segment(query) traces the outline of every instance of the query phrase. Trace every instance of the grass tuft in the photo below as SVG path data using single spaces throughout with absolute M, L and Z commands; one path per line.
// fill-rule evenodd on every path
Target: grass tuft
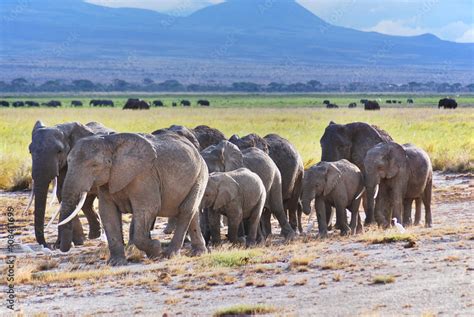
M 395 277 L 391 275 L 378 275 L 374 277 L 372 281 L 372 284 L 385 284 L 394 283 L 395 281 Z
M 390 233 L 378 231 L 370 232 L 365 234 L 360 237 L 360 240 L 372 244 L 384 244 L 400 242 L 405 242 L 416 243 L 416 236 L 412 234 L 404 233 Z
M 240 304 L 229 307 L 217 310 L 213 315 L 215 317 L 241 316 L 258 315 L 262 315 L 274 313 L 278 311 L 275 307 L 261 304 L 256 305 L 244 304 Z
M 204 255 L 200 258 L 201 264 L 207 267 L 239 267 L 244 266 L 250 263 L 256 263 L 256 257 L 260 256 L 263 252 L 256 250 L 250 250 L 232 249 L 230 250 L 219 251 Z

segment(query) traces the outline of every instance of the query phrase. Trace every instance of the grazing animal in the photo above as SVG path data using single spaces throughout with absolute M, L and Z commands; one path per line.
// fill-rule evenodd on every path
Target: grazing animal
M 364 105 L 364 109 L 367 110 L 380 110 L 380 106 L 378 102 L 376 101 L 367 101 Z
M 114 104 L 112 100 L 100 100 L 94 99 L 90 101 L 89 105 L 92 105 L 94 107 L 114 107 Z
M 334 109 L 339 108 L 339 106 L 335 104 L 329 103 L 331 104 L 327 104 L 326 107 L 326 108 L 330 109 Z
M 176 102 L 172 102 L 172 107 L 177 107 L 177 103 Z
M 16 101 L 12 103 L 12 106 L 16 108 L 17 107 L 24 107 L 25 105 L 26 104 L 22 101 Z
M 130 98 L 129 98 L 123 108 L 123 110 L 130 110 L 128 109 L 135 110 L 148 110 L 150 109 L 150 105 L 145 101 L 140 99 Z
M 407 101 L 408 104 L 413 104 L 414 102 L 415 101 L 411 98 L 408 98 Z
M 44 103 L 42 104 L 48 107 L 58 107 L 62 106 L 62 105 L 60 101 L 52 100 L 46 103 Z
M 191 102 L 188 100 L 181 100 L 180 104 L 183 106 L 189 107 L 190 105 L 191 107 Z
M 152 106 L 159 107 L 163 107 L 164 105 L 162 101 L 160 100 L 154 100 L 152 104 L 154 105 Z
M 438 104 L 438 108 L 451 109 L 456 109 L 458 105 L 455 99 L 449 98 L 442 98 L 444 99 L 440 99 Z
M 78 107 L 82 107 L 83 105 L 82 101 L 76 100 L 72 100 L 71 102 L 71 106 Z
M 349 104 L 348 107 L 349 108 L 356 108 L 357 107 L 357 103 L 353 102 Z
M 197 104 L 200 106 L 210 106 L 210 102 L 207 100 L 198 100 Z
M 323 104 L 329 105 L 331 103 L 330 100 L 325 100 L 324 99 Z
M 7 101 L 2 100 L 1 102 L 0 100 L 0 106 L 3 107 L 9 107 L 10 105 L 11 104 Z
M 38 107 L 41 105 L 37 102 L 33 101 L 26 101 L 25 104 L 26 106 L 31 107 Z

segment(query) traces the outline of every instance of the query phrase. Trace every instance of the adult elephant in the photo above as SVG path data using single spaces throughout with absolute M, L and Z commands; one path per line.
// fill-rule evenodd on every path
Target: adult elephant
M 177 254 L 182 246 L 188 227 L 194 254 L 199 254 L 207 251 L 199 226 L 198 213 L 199 206 L 204 193 L 208 178 L 208 170 L 204 161 L 194 146 L 179 136 L 170 133 L 157 136 L 122 133 L 105 136 L 94 136 L 80 140 L 73 149 L 68 157 L 69 165 L 63 188 L 63 199 L 60 210 L 59 234 L 61 251 L 66 252 L 71 248 L 72 226 L 68 221 L 74 217 L 87 191 L 94 187 L 98 188 L 100 216 L 106 233 L 110 254 L 109 265 L 123 265 L 127 263 L 125 256 L 122 230 L 121 213 L 133 213 L 131 242 L 147 254 L 148 258 L 156 258 L 162 254 L 160 241 L 150 239 L 149 232 L 156 217 L 177 217 L 178 221 L 174 236 L 164 254 L 170 256 Z
M 379 225 L 386 227 L 392 217 L 397 218 L 397 221 L 406 225 L 412 225 L 411 214 L 411 207 L 414 200 L 422 200 L 425 207 L 425 226 L 430 228 L 432 224 L 431 209 L 432 177 L 432 168 L 429 156 L 426 152 L 410 144 L 400 145 L 394 142 L 387 142 L 378 144 L 369 150 L 364 160 L 365 170 L 365 179 L 367 194 L 370 198 L 376 196 L 375 213 L 376 219 Z M 417 204 L 415 220 L 415 224 L 418 224 L 421 212 L 419 204 Z M 374 201 L 369 198 L 368 203 L 369 210 L 374 214 Z
M 334 123 L 332 120 L 326 128 L 324 133 L 320 140 L 322 151 L 321 161 L 331 162 L 345 159 L 353 163 L 363 172 L 365 171 L 364 166 L 364 157 L 371 148 L 379 143 L 393 141 L 388 133 L 376 126 L 361 122 L 355 122 L 344 125 Z M 364 206 L 366 213 L 365 225 L 374 223 L 375 219 L 372 211 L 368 210 L 367 206 Z
M 368 100 L 368 101 L 364 103 L 364 109 L 367 110 L 380 110 L 380 106 L 378 102 L 373 100 Z
M 74 146 L 76 142 L 82 138 L 97 134 L 103 135 L 113 133 L 113 131 L 96 122 L 91 122 L 84 125 L 76 122 L 70 123 L 60 124 L 50 127 L 45 126 L 41 121 L 37 121 L 32 132 L 32 141 L 29 148 L 32 158 L 32 174 L 33 184 L 32 195 L 28 206 L 31 205 L 33 198 L 35 198 L 34 213 L 34 220 L 35 234 L 37 242 L 43 246 L 47 246 L 44 235 L 44 227 L 45 211 L 47 199 L 48 188 L 51 181 L 56 180 L 57 196 L 61 202 L 62 196 L 61 191 L 63 183 L 67 170 L 67 158 L 69 153 Z M 100 224 L 97 215 L 93 209 L 93 203 L 95 196 L 92 192 L 87 198 L 82 209 L 88 220 L 89 224 L 89 238 L 94 239 L 100 237 Z M 84 236 L 79 219 L 74 219 L 74 244 L 82 244 Z
M 71 102 L 71 106 L 76 107 L 82 107 L 83 105 L 82 101 L 78 100 L 72 100 Z
M 197 139 L 202 149 L 204 149 L 212 145 L 216 145 L 220 142 L 227 139 L 226 138 L 225 136 L 222 132 L 215 128 L 212 128 L 206 125 L 200 125 L 195 127 L 192 131 Z
M 197 103 L 199 106 L 210 106 L 210 102 L 207 100 L 198 100 Z
M 438 108 L 451 109 L 456 109 L 458 105 L 455 99 L 449 98 L 442 98 L 444 99 L 440 99 L 438 104 Z
M 237 145 L 241 150 L 253 147 L 258 148 L 268 153 L 277 166 L 281 174 L 282 184 L 282 197 L 285 211 L 287 212 L 290 224 L 293 230 L 303 232 L 301 220 L 302 212 L 298 204 L 302 186 L 302 182 L 304 171 L 303 162 L 299 154 L 291 143 L 287 140 L 276 134 L 269 134 L 262 138 L 256 134 L 250 134 L 241 138 L 234 134 L 229 141 Z M 271 230 L 269 213 L 265 211 L 262 218 L 266 226 L 266 230 Z
M 181 100 L 180 104 L 183 106 L 189 107 L 190 105 L 191 107 L 191 102 L 188 100 Z
M 3 107 L 9 107 L 10 105 L 11 104 L 7 101 L 1 100 L 0 102 L 0 106 Z
M 282 233 L 288 241 L 293 239 L 295 235 L 294 231 L 291 227 L 285 215 L 283 204 L 281 175 L 274 161 L 264 152 L 258 148 L 252 147 L 245 149 L 241 151 L 237 146 L 227 141 L 223 141 L 216 145 L 211 146 L 200 152 L 208 167 L 210 172 L 225 172 L 234 170 L 242 167 L 246 167 L 259 176 L 264 184 L 267 194 L 265 207 L 273 213 L 277 219 L 282 229 Z M 264 235 L 268 236 L 271 232 L 264 226 Z

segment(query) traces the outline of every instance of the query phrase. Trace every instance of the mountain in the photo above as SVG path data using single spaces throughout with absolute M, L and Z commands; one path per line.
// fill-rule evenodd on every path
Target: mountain
M 149 71 L 153 74 L 164 68 L 169 76 L 191 71 L 198 77 L 200 72 L 209 74 L 198 80 L 208 80 L 212 73 L 229 73 L 228 68 L 223 72 L 223 65 L 245 63 L 252 65 L 249 69 L 261 68 L 260 80 L 271 80 L 272 75 L 264 65 L 283 66 L 288 72 L 315 67 L 359 68 L 357 75 L 351 74 L 355 79 L 364 80 L 374 68 L 389 67 L 399 72 L 411 68 L 458 70 L 472 74 L 473 68 L 474 44 L 463 44 L 444 41 L 430 34 L 410 37 L 390 36 L 372 32 L 364 32 L 336 26 L 324 21 L 292 0 L 231 0 L 202 9 L 187 17 L 176 17 L 149 10 L 125 8 L 109 8 L 87 3 L 81 0 L 41 0 L 29 1 L 3 0 L 0 5 L 0 69 L 9 77 L 23 74 L 30 68 L 38 69 L 36 74 L 42 74 L 41 64 L 47 62 L 48 70 L 75 67 L 87 68 L 93 74 L 97 69 L 95 62 L 112 76 L 123 73 L 124 61 L 128 61 L 127 75 L 133 76 L 136 67 L 142 73 Z M 249 74 L 249 81 L 256 74 Z M 205 66 L 192 68 L 197 64 Z

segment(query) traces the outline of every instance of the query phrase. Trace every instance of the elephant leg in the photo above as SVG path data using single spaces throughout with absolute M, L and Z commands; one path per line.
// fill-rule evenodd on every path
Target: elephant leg
M 378 225 L 382 227 L 383 228 L 388 228 L 389 224 L 389 223 L 386 217 L 386 211 L 388 202 L 389 202 L 386 196 L 386 191 L 381 185 L 379 188 L 379 192 L 375 202 L 375 217 Z
M 209 209 L 207 208 L 205 208 L 200 212 L 199 217 L 199 221 L 202 234 L 205 241 L 206 245 L 209 244 L 211 238 L 211 234 L 209 224 L 209 219 L 208 214 L 209 216 Z
M 89 225 L 89 229 L 88 238 L 90 239 L 94 239 L 99 238 L 101 234 L 101 230 L 99 218 L 96 212 L 94 211 L 93 204 L 96 197 L 95 195 L 88 195 L 84 203 L 82 210 L 84 213 L 88 221 Z
M 317 199 L 315 204 L 317 219 L 318 224 L 319 236 L 321 238 L 326 238 L 328 235 L 328 228 L 326 216 L 327 214 L 327 210 L 326 206 L 327 206 L 322 199 Z
M 420 224 L 421 216 L 421 208 L 422 200 L 421 198 L 417 198 L 416 200 L 415 198 L 415 207 L 416 205 L 415 218 L 414 225 L 416 226 Z
M 341 232 L 341 236 L 344 236 L 349 234 L 350 233 L 350 229 L 347 223 L 347 217 L 346 208 L 340 205 L 337 205 L 336 208 L 336 216 L 338 220 L 339 218 L 339 224 Z
M 177 219 L 176 217 L 169 217 L 168 220 L 167 224 L 164 230 L 162 231 L 166 234 L 172 234 L 176 227 Z
M 298 207 L 297 211 L 298 225 L 298 229 L 299 233 L 303 234 L 302 219 L 302 208 L 300 208 Z
M 398 192 L 394 190 L 392 192 L 392 214 L 389 219 L 396 218 L 398 223 L 402 224 L 403 222 L 403 199 L 401 193 Z
M 188 232 L 190 236 L 191 244 L 193 255 L 199 255 L 207 252 L 207 247 L 206 249 L 205 243 L 200 227 L 199 221 L 199 217 L 198 213 L 195 213 L 195 214 L 191 220 L 190 226 L 189 227 Z
M 228 218 L 228 237 L 230 242 L 234 244 L 239 244 L 238 232 L 241 221 L 242 223 L 241 217 L 231 217 L 233 218 Z
M 81 221 L 80 222 L 79 216 L 77 216 L 72 220 L 73 236 L 72 240 L 75 246 L 79 245 L 83 245 L 85 237 Z
M 353 235 L 358 233 L 362 233 L 363 232 L 363 228 L 359 211 L 360 203 L 360 199 L 353 201 L 349 209 L 351 213 L 351 220 L 350 224 L 351 232 Z
M 409 198 L 405 198 L 403 202 L 403 226 L 411 226 L 412 224 L 411 211 L 413 200 L 414 199 Z
M 248 229 L 248 231 L 246 239 L 246 245 L 247 247 L 255 245 L 257 241 L 257 237 L 261 215 L 264 204 L 263 200 L 262 202 L 256 205 L 251 212 L 250 216 L 246 221 Z
M 368 205 L 368 197 L 366 192 L 364 192 L 362 196 L 362 202 L 365 213 L 366 214 L 365 221 L 364 225 L 368 225 L 372 224 L 376 222 L 376 218 L 374 213 L 369 210 Z
M 333 230 L 332 220 L 333 214 L 333 210 L 332 206 L 328 203 L 326 203 L 325 206 L 325 210 L 326 216 L 325 218 L 327 222 L 327 230 L 329 231 Z
M 107 263 L 113 266 L 126 265 L 127 261 L 125 256 L 124 247 L 121 214 L 113 202 L 109 197 L 101 197 L 99 200 L 99 213 L 103 224 L 107 239 L 110 253 L 110 257 Z
M 297 217 L 296 212 L 296 210 L 289 208 L 287 209 L 288 219 L 288 220 L 292 229 L 296 231 L 298 227 Z
M 430 179 L 427 184 L 425 189 L 423 193 L 423 202 L 425 209 L 425 227 L 430 228 L 428 227 L 432 227 L 432 216 L 431 209 L 432 189 L 432 180 Z
M 265 239 L 270 235 L 272 234 L 271 219 L 271 213 L 269 209 L 268 208 L 264 208 L 262 213 L 261 220 L 262 228 L 261 228 Z
M 270 191 L 270 195 L 269 199 L 270 203 L 270 208 L 272 213 L 277 219 L 281 228 L 281 232 L 284 236 L 286 241 L 293 240 L 296 236 L 295 232 L 290 225 L 286 216 L 285 212 L 283 208 L 282 198 L 281 187 L 273 186 Z
M 220 222 L 220 220 L 221 219 L 220 214 L 216 211 L 211 211 L 209 214 L 209 225 L 211 240 L 211 244 L 213 245 L 217 245 L 221 244 Z
M 161 254 L 161 245 L 160 241 L 156 240 L 152 240 L 150 237 L 150 230 L 156 218 L 156 213 L 152 212 L 148 210 L 144 210 L 136 209 L 133 215 L 133 232 L 132 243 L 140 250 L 144 251 L 149 259 L 153 259 L 158 258 Z

